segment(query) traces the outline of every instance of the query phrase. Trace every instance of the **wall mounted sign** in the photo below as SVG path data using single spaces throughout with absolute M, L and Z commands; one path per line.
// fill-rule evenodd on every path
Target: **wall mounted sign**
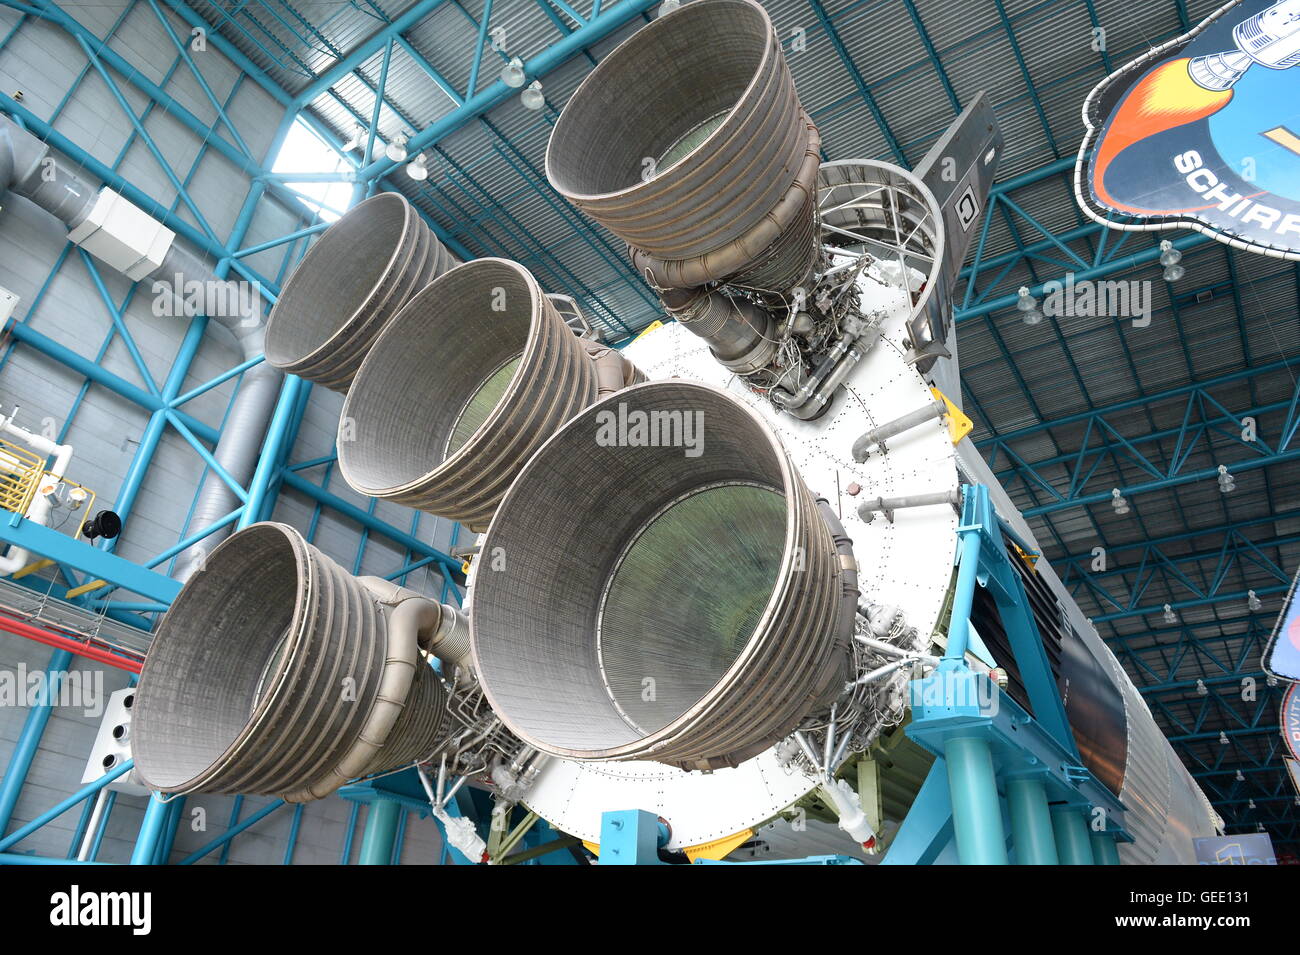
M 1246 834 L 1199 838 L 1193 840 L 1198 865 L 1276 865 L 1277 861 L 1269 833 L 1251 833 Z
M 1276 625 L 1263 656 L 1263 667 L 1265 671 L 1282 679 L 1300 682 L 1300 598 L 1300 573 L 1299 571 L 1286 597 Z
M 1131 230 L 1191 228 L 1238 248 L 1282 258 L 1300 259 L 1300 68 L 1300 0 L 1232 0 L 1191 31 L 1133 61 L 1108 77 L 1089 94 L 1083 110 L 1087 131 L 1075 169 L 1075 197 L 1088 216 L 1112 228 Z
M 1284 695 L 1280 715 L 1280 729 L 1292 759 L 1300 760 L 1300 691 L 1300 684 L 1292 684 Z

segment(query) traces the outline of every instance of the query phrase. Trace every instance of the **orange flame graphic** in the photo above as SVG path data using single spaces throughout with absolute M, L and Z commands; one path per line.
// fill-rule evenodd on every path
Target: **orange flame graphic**
M 1196 121 L 1220 110 L 1232 100 L 1233 90 L 1215 91 L 1206 90 L 1193 80 L 1188 71 L 1189 58 L 1180 58 L 1161 65 L 1152 71 L 1127 93 L 1100 144 L 1092 168 L 1092 184 L 1094 192 L 1105 203 L 1115 208 L 1139 214 L 1153 211 L 1127 205 L 1110 195 L 1104 184 L 1104 177 L 1111 162 L 1126 148 L 1157 133 Z

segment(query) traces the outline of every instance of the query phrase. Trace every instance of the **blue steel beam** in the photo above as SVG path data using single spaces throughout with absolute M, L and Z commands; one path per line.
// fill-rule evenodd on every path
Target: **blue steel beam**
M 1263 552 L 1300 544 L 1300 533 L 1256 540 L 1246 538 L 1230 527 L 1222 538 L 1222 544 L 1215 549 L 1181 554 L 1167 553 L 1155 542 L 1144 545 L 1138 563 L 1095 571 L 1081 567 L 1082 558 L 1071 558 L 1070 569 L 1081 569 L 1070 590 L 1077 596 L 1082 589 L 1093 595 L 1101 605 L 1123 610 L 1135 607 L 1156 582 L 1162 583 L 1168 597 L 1182 590 L 1197 598 L 1212 596 L 1235 569 L 1244 581 L 1256 580 L 1265 582 L 1255 587 L 1257 595 L 1263 594 L 1262 587 L 1289 586 L 1294 575 L 1281 567 Z M 1112 590 L 1116 586 L 1130 593 L 1129 600 L 1123 600 Z M 1201 566 L 1213 562 L 1212 571 Z M 1054 568 L 1062 561 L 1053 561 Z
M 35 757 L 58 695 L 58 686 L 73 658 L 69 650 L 57 649 L 53 653 L 45 670 L 39 699 L 29 710 L 0 783 L 0 837 L 7 830 L 21 790 L 26 781 L 28 771 Z
M 526 79 L 536 79 L 544 76 L 590 45 L 598 42 L 657 4 L 661 0 L 624 0 L 612 9 L 603 11 L 584 25 L 524 63 Z M 412 137 L 407 146 L 409 153 L 415 154 L 436 143 L 516 93 L 515 89 L 497 79 L 455 109 Z M 383 156 L 360 169 L 360 177 L 365 180 L 378 179 L 399 164 Z M 424 0 L 430 4 L 437 0 Z
M 861 100 L 867 107 L 890 149 L 895 160 L 906 168 L 911 169 L 905 153 L 889 126 L 875 98 L 835 27 L 831 16 L 819 0 L 808 0 L 811 9 L 853 83 Z
M 133 768 L 133 761 L 128 759 L 92 782 L 83 786 L 72 794 L 12 833 L 0 839 L 0 852 L 6 851 L 69 809 L 91 796 L 95 795 L 107 785 L 128 772 Z
M 404 33 L 439 7 L 446 0 L 420 0 L 416 4 L 396 19 L 380 28 L 366 40 L 356 46 L 327 70 L 316 77 L 294 96 L 293 103 L 301 110 L 339 81 L 345 78 L 386 46 L 390 41 Z
M 301 477 L 298 473 L 287 468 L 281 470 L 281 478 L 284 485 L 307 496 L 357 523 L 380 533 L 411 551 L 431 558 L 455 571 L 459 571 L 462 562 L 442 552 L 431 545 L 380 521 L 350 502 Z
M 7 520 L 0 521 L 0 540 L 86 572 L 93 578 L 99 578 L 159 603 L 170 604 L 181 588 L 179 582 L 79 540 L 75 540 L 67 535 L 14 514 Z

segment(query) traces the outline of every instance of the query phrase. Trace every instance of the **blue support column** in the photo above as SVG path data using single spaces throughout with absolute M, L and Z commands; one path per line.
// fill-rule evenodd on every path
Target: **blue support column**
M 50 717 L 57 697 L 57 688 L 73 657 L 70 651 L 60 649 L 54 652 L 45 671 L 44 681 L 39 702 L 29 711 L 17 741 L 8 766 L 0 783 L 0 837 L 6 832 L 20 793 Z
M 1001 805 L 990 747 L 987 739 L 975 737 L 960 737 L 947 740 L 945 752 L 953 811 L 955 836 L 961 864 L 1005 865 L 1008 861 Z
M 1077 807 L 1061 807 L 1051 812 L 1056 845 L 1060 863 L 1064 865 L 1092 865 L 1094 861 L 1088 827 L 1083 812 Z
M 161 840 L 164 838 L 169 812 L 168 804 L 162 801 L 156 793 L 150 796 L 130 861 L 130 865 L 150 865 L 154 864 Z
M 1017 778 L 1006 781 L 1006 788 L 1012 833 L 1013 846 L 1017 865 L 1055 865 L 1059 864 L 1048 803 L 1044 785 L 1040 780 L 1029 778 Z
M 963 863 L 1006 863 L 1008 859 L 998 781 L 1006 783 L 1018 862 L 1054 863 L 1093 859 L 1084 811 L 1103 809 L 1111 825 L 1110 838 L 1129 841 L 1122 803 L 1083 765 L 1016 564 L 1031 548 L 995 513 L 986 487 L 969 485 L 964 490 L 958 572 L 945 657 L 931 673 L 911 683 L 912 719 L 905 732 L 909 737 L 946 763 L 956 849 Z M 1032 713 L 965 662 L 965 652 L 976 643 L 968 618 L 975 586 L 985 587 L 996 603 L 1021 680 L 1031 700 Z M 1071 807 L 1065 817 L 1052 816 L 1050 832 L 1042 819 L 1048 804 Z
M 1109 833 L 1101 832 L 1090 832 L 1090 839 L 1095 864 L 1102 865 L 1119 865 L 1120 861 L 1116 841 Z
M 186 799 L 182 796 L 171 800 L 167 804 L 167 813 L 162 836 L 158 841 L 152 865 L 165 865 L 170 858 L 175 838 L 183 814 Z
M 372 800 L 368 805 L 366 821 L 358 863 L 362 865 L 387 865 L 391 863 L 402 809 L 400 802 L 394 799 L 379 797 Z
M 268 518 L 274 503 L 270 491 L 279 476 L 282 454 L 287 437 L 295 428 L 294 414 L 299 409 L 298 394 L 304 382 L 301 378 L 289 375 L 285 379 L 264 440 L 261 454 L 249 487 L 249 497 L 237 528 L 243 529 L 252 524 Z
M 352 848 L 354 842 L 357 823 L 361 808 L 361 803 L 354 801 L 351 808 L 344 841 L 341 852 L 339 865 L 349 865 L 351 860 Z M 444 844 L 444 853 L 446 848 Z

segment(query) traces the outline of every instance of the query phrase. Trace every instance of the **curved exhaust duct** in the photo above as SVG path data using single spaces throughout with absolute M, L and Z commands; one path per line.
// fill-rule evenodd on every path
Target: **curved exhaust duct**
M 344 393 L 373 343 L 388 322 L 415 293 L 458 262 L 438 240 L 406 199 L 396 193 L 380 193 L 353 207 L 321 236 L 292 272 L 266 325 L 266 356 L 271 365 Z
M 24 197 L 60 220 L 71 232 L 87 219 L 103 190 L 80 179 L 69 164 L 53 154 L 51 148 L 4 116 L 0 116 L 0 196 L 8 189 Z M 232 332 L 244 362 L 263 354 L 266 325 L 254 296 L 251 311 L 243 310 L 248 300 L 232 282 L 217 278 L 210 260 L 173 241 L 158 267 L 147 273 L 127 276 L 137 281 L 152 279 L 156 294 L 161 283 L 177 301 L 173 315 L 193 314 L 185 299 L 185 288 L 195 283 L 212 291 L 211 300 L 234 303 L 235 309 L 208 316 Z M 283 381 L 282 372 L 264 362 L 245 371 L 212 456 L 237 483 L 245 486 L 253 476 L 265 432 Z M 218 521 L 240 504 L 238 497 L 221 478 L 209 471 L 201 486 L 190 520 L 182 536 L 187 538 Z M 223 527 L 179 555 L 171 575 L 182 582 L 194 572 L 214 546 L 231 532 Z
M 340 471 L 351 487 L 362 494 L 406 504 L 483 530 L 520 468 L 553 432 L 597 399 L 599 390 L 630 382 L 637 373 L 616 351 L 578 339 L 523 265 L 503 259 L 484 258 L 453 268 L 411 299 L 378 338 L 354 379 L 341 415 L 338 444 Z
M 574 92 L 553 130 L 546 157 L 548 179 L 558 192 L 627 243 L 634 265 L 658 288 L 684 288 L 720 281 L 761 292 L 780 293 L 808 283 L 819 257 L 815 197 L 821 139 L 801 106 L 773 24 L 763 8 L 750 0 L 709 0 L 687 5 L 645 26 L 606 57 Z
M 267 425 L 271 418 L 284 380 L 283 372 L 264 361 L 243 371 L 238 389 L 226 414 L 221 436 L 213 452 L 214 460 L 240 484 L 246 486 L 255 472 Z M 241 500 L 225 481 L 208 468 L 183 537 L 189 537 L 212 525 L 239 506 Z M 210 317 L 228 329 L 239 347 L 243 362 L 264 354 L 267 325 L 259 309 L 253 314 L 218 314 Z M 211 288 L 222 282 L 203 259 L 174 244 L 156 275 L 184 277 L 173 290 L 179 298 L 186 281 L 196 279 Z M 233 532 L 228 526 L 217 530 L 178 555 L 170 576 L 184 582 L 202 565 L 214 548 Z M 223 300 L 229 302 L 241 302 L 234 284 L 227 282 L 230 290 Z
M 383 580 L 353 577 L 287 525 L 263 522 L 236 533 L 212 551 L 205 568 L 188 580 L 158 628 L 141 673 L 134 718 L 134 752 L 137 769 L 150 789 L 171 793 L 212 792 L 279 795 L 293 802 L 322 798 L 353 778 L 400 767 L 431 755 L 445 736 L 446 690 L 419 652 L 464 642 L 464 618 L 457 612 Z
M 682 379 L 638 384 L 587 409 L 567 424 L 524 467 L 500 506 L 484 541 L 483 552 L 504 554 L 505 567 L 476 572 L 471 623 L 474 666 L 494 711 L 518 737 L 545 753 L 577 760 L 651 759 L 695 770 L 735 765 L 790 734 L 806 717 L 829 707 L 847 678 L 849 636 L 842 625 L 847 567 L 815 502 L 770 427 L 746 406 L 717 389 Z
M 89 214 L 98 194 L 98 188 L 79 178 L 68 165 L 53 157 L 49 147 L 5 116 L 0 116 L 0 196 L 8 189 L 24 197 L 61 221 L 71 230 L 82 223 Z

